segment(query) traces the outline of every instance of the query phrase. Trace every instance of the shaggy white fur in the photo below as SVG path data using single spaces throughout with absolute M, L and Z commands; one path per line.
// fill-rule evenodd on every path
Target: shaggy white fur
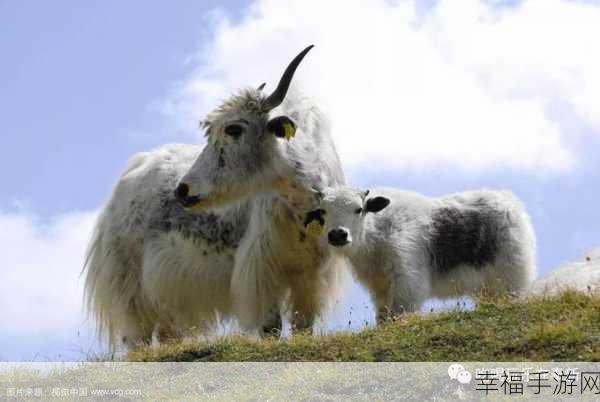
M 564 265 L 553 271 L 547 277 L 536 280 L 532 285 L 530 293 L 533 297 L 547 294 L 552 295 L 564 290 L 570 289 L 588 293 L 595 293 L 600 292 L 600 247 L 587 253 L 582 257 L 577 260 Z
M 187 215 L 173 199 L 172 190 L 199 153 L 202 148 L 189 145 L 168 145 L 154 151 L 135 155 L 130 162 L 98 220 L 86 263 L 85 287 L 88 310 L 96 319 L 100 333 L 106 333 L 113 348 L 121 341 L 127 346 L 150 341 L 154 330 L 158 327 L 162 338 L 180 334 L 191 327 L 215 325 L 218 314 L 227 316 L 231 315 L 232 303 L 229 287 L 236 245 L 245 230 L 247 222 L 247 205 L 242 205 L 219 214 Z M 234 229 L 224 243 L 218 239 L 228 225 Z M 220 222 L 213 234 L 202 233 L 212 222 Z

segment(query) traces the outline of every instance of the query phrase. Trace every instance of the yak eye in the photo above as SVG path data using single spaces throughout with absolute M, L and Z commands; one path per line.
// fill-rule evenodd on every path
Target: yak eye
M 244 127 L 238 124 L 231 124 L 227 126 L 226 126 L 224 130 L 225 133 L 235 138 L 237 138 L 242 135 L 243 131 L 244 131 Z
M 363 210 L 362 207 L 360 207 L 356 209 L 355 212 L 356 214 L 360 214 L 362 211 Z

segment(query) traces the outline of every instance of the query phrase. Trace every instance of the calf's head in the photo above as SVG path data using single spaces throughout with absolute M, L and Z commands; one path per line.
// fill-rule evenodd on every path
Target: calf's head
M 335 188 L 327 188 L 316 193 L 319 204 L 319 208 L 308 213 L 305 223 L 306 226 L 320 226 L 329 245 L 338 248 L 343 249 L 362 237 L 364 229 L 364 220 L 367 214 L 380 212 L 390 204 L 390 200 L 382 196 L 369 196 L 369 190 L 366 191 L 348 187 L 339 187 Z
M 225 101 L 207 116 L 200 126 L 205 129 L 207 144 L 193 165 L 180 181 L 175 191 L 175 196 L 185 208 L 205 209 L 218 207 L 241 200 L 250 195 L 275 190 L 280 179 L 278 172 L 280 142 L 290 140 L 296 133 L 296 124 L 290 117 L 281 115 L 272 115 L 274 109 L 282 103 L 285 98 L 295 71 L 301 61 L 313 46 L 311 45 L 295 57 L 285 70 L 275 90 L 269 95 L 263 93 L 264 84 L 256 88 L 246 89 Z

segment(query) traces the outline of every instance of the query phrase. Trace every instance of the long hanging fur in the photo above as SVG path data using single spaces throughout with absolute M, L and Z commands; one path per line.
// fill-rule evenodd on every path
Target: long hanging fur
M 99 333 L 107 335 L 112 348 L 121 343 L 128 345 L 151 341 L 154 330 L 158 328 L 160 334 L 172 336 L 184 334 L 194 327 L 209 328 L 214 326 L 218 315 L 231 316 L 231 299 L 229 288 L 235 249 L 246 228 L 248 213 L 244 205 L 234 207 L 221 214 L 189 214 L 179 207 L 172 198 L 172 189 L 200 151 L 199 147 L 186 145 L 169 145 L 152 152 L 139 154 L 133 157 L 116 187 L 111 198 L 99 216 L 88 252 L 85 267 L 85 294 L 88 311 L 95 318 Z

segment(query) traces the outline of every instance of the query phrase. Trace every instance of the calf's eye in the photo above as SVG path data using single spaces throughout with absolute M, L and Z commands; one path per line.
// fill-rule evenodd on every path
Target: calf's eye
M 225 133 L 235 138 L 237 138 L 242 135 L 243 131 L 244 131 L 244 127 L 238 124 L 231 124 L 227 126 L 226 126 L 224 130 Z
M 356 209 L 355 212 L 356 214 L 360 214 L 361 213 L 363 209 L 360 207 Z

